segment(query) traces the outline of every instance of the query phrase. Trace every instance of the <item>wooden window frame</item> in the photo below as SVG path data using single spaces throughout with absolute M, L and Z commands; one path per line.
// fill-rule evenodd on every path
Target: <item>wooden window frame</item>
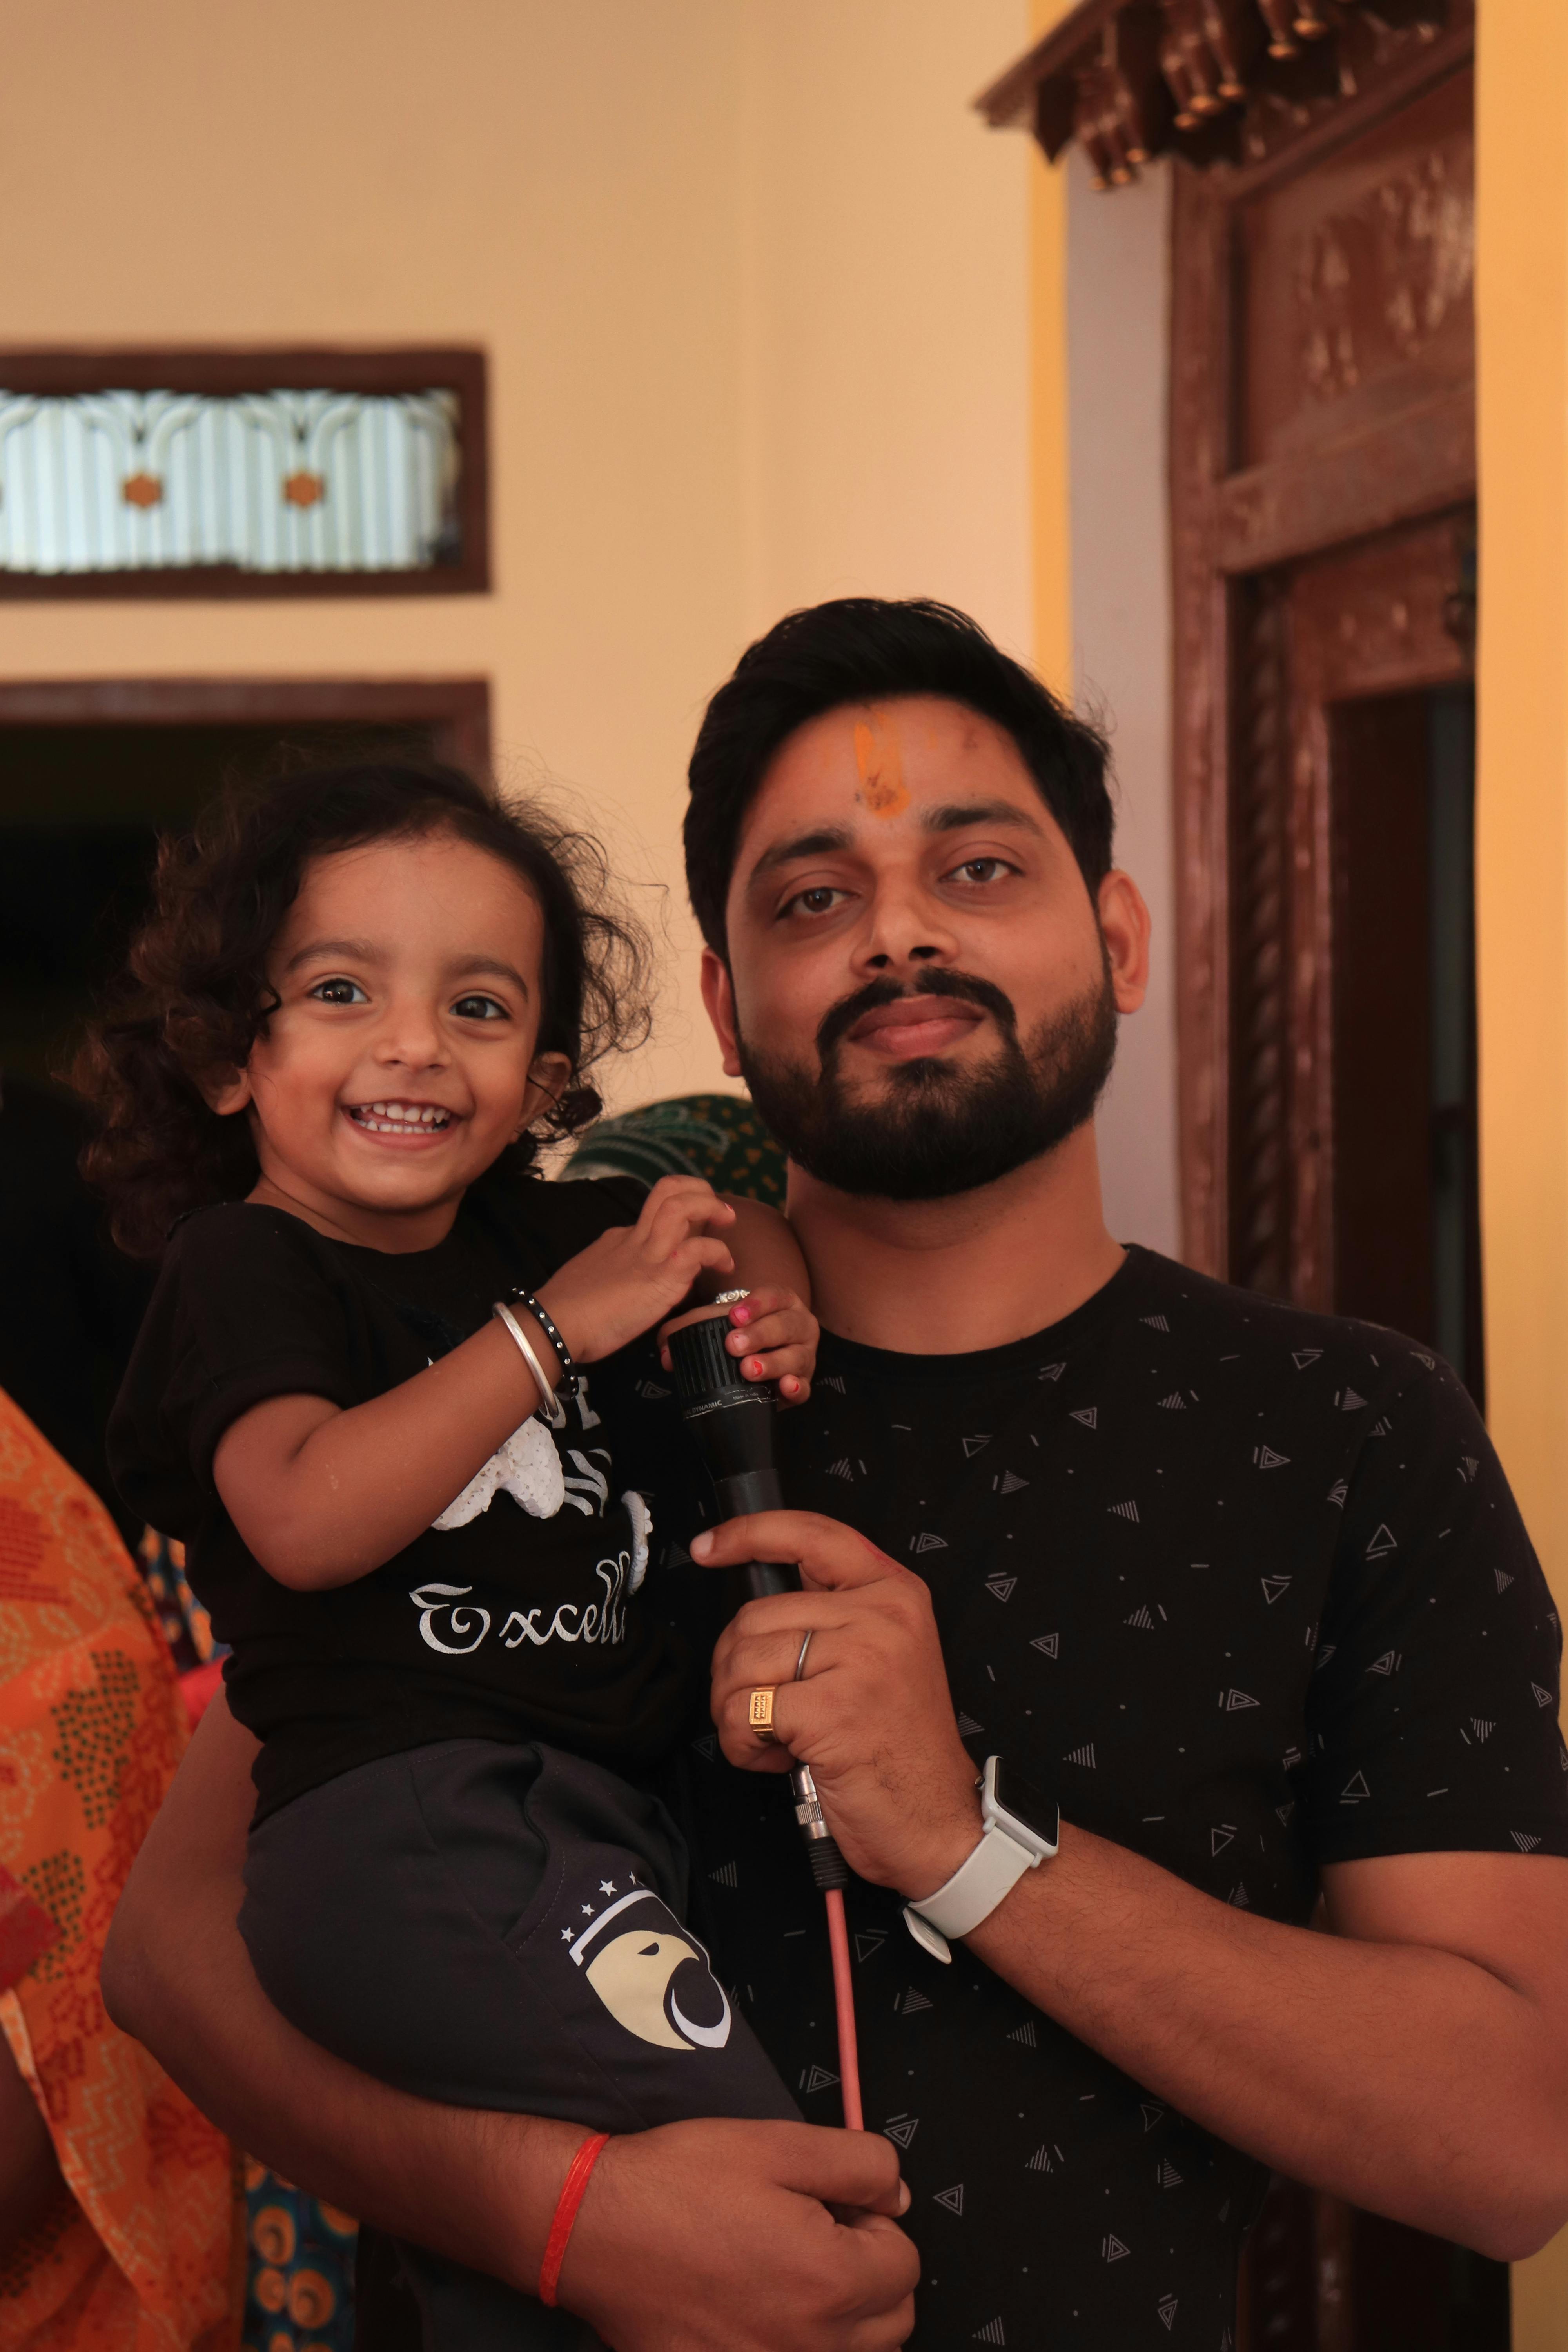
M 157 678 L 0 681 L 0 737 L 11 727 L 251 726 L 275 729 L 284 737 L 290 728 L 330 725 L 362 726 L 368 730 L 427 728 L 437 753 L 482 781 L 489 775 L 489 683 L 482 677 L 419 680 Z
M 40 575 L 0 570 L 0 601 L 79 600 L 345 598 L 489 593 L 491 586 L 489 517 L 488 371 L 485 352 L 475 349 L 422 348 L 353 350 L 321 347 L 0 349 L 0 383 L 6 390 L 57 397 L 104 390 L 169 391 L 218 395 L 295 389 L 393 394 L 442 388 L 457 393 L 459 403 L 458 516 L 462 552 L 459 562 L 414 570 L 258 572 L 228 563 Z

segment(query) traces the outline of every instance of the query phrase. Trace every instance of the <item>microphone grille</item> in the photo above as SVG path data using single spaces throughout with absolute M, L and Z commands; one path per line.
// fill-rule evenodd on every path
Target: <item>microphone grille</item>
M 669 1346 L 678 1398 L 682 1408 L 727 1391 L 749 1397 L 754 1392 L 740 1372 L 738 1360 L 729 1355 L 723 1344 L 731 1328 L 727 1316 L 710 1318 L 690 1325 L 671 1336 Z

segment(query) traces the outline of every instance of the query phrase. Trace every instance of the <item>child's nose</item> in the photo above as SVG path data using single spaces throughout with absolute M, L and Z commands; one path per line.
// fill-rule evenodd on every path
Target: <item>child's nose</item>
M 393 1006 L 377 1044 L 377 1058 L 410 1068 L 426 1068 L 437 1065 L 443 1058 L 440 1025 L 432 1011 L 421 1004 Z

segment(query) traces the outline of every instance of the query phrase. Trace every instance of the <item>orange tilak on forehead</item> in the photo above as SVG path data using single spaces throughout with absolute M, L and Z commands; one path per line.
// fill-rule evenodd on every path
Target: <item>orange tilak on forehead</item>
M 910 806 L 910 793 L 903 779 L 901 751 L 896 721 L 884 711 L 873 708 L 868 720 L 856 720 L 853 732 L 857 768 L 861 785 L 857 798 L 870 814 L 883 818 L 896 818 Z

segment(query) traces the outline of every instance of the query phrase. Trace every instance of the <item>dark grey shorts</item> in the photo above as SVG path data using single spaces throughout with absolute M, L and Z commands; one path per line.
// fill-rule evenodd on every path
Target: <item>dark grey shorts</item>
M 262 1985 L 276 2006 L 308 2037 L 381 2080 L 443 2103 L 541 2114 L 620 2134 L 700 2116 L 797 2118 L 799 2111 L 682 1922 L 687 1891 L 686 1849 L 665 1808 L 609 1771 L 548 1747 L 454 1739 L 362 1765 L 270 1815 L 250 1836 L 239 1925 Z M 450 2266 L 415 2263 L 428 2352 L 560 2341 L 541 2307 L 474 2281 Z

